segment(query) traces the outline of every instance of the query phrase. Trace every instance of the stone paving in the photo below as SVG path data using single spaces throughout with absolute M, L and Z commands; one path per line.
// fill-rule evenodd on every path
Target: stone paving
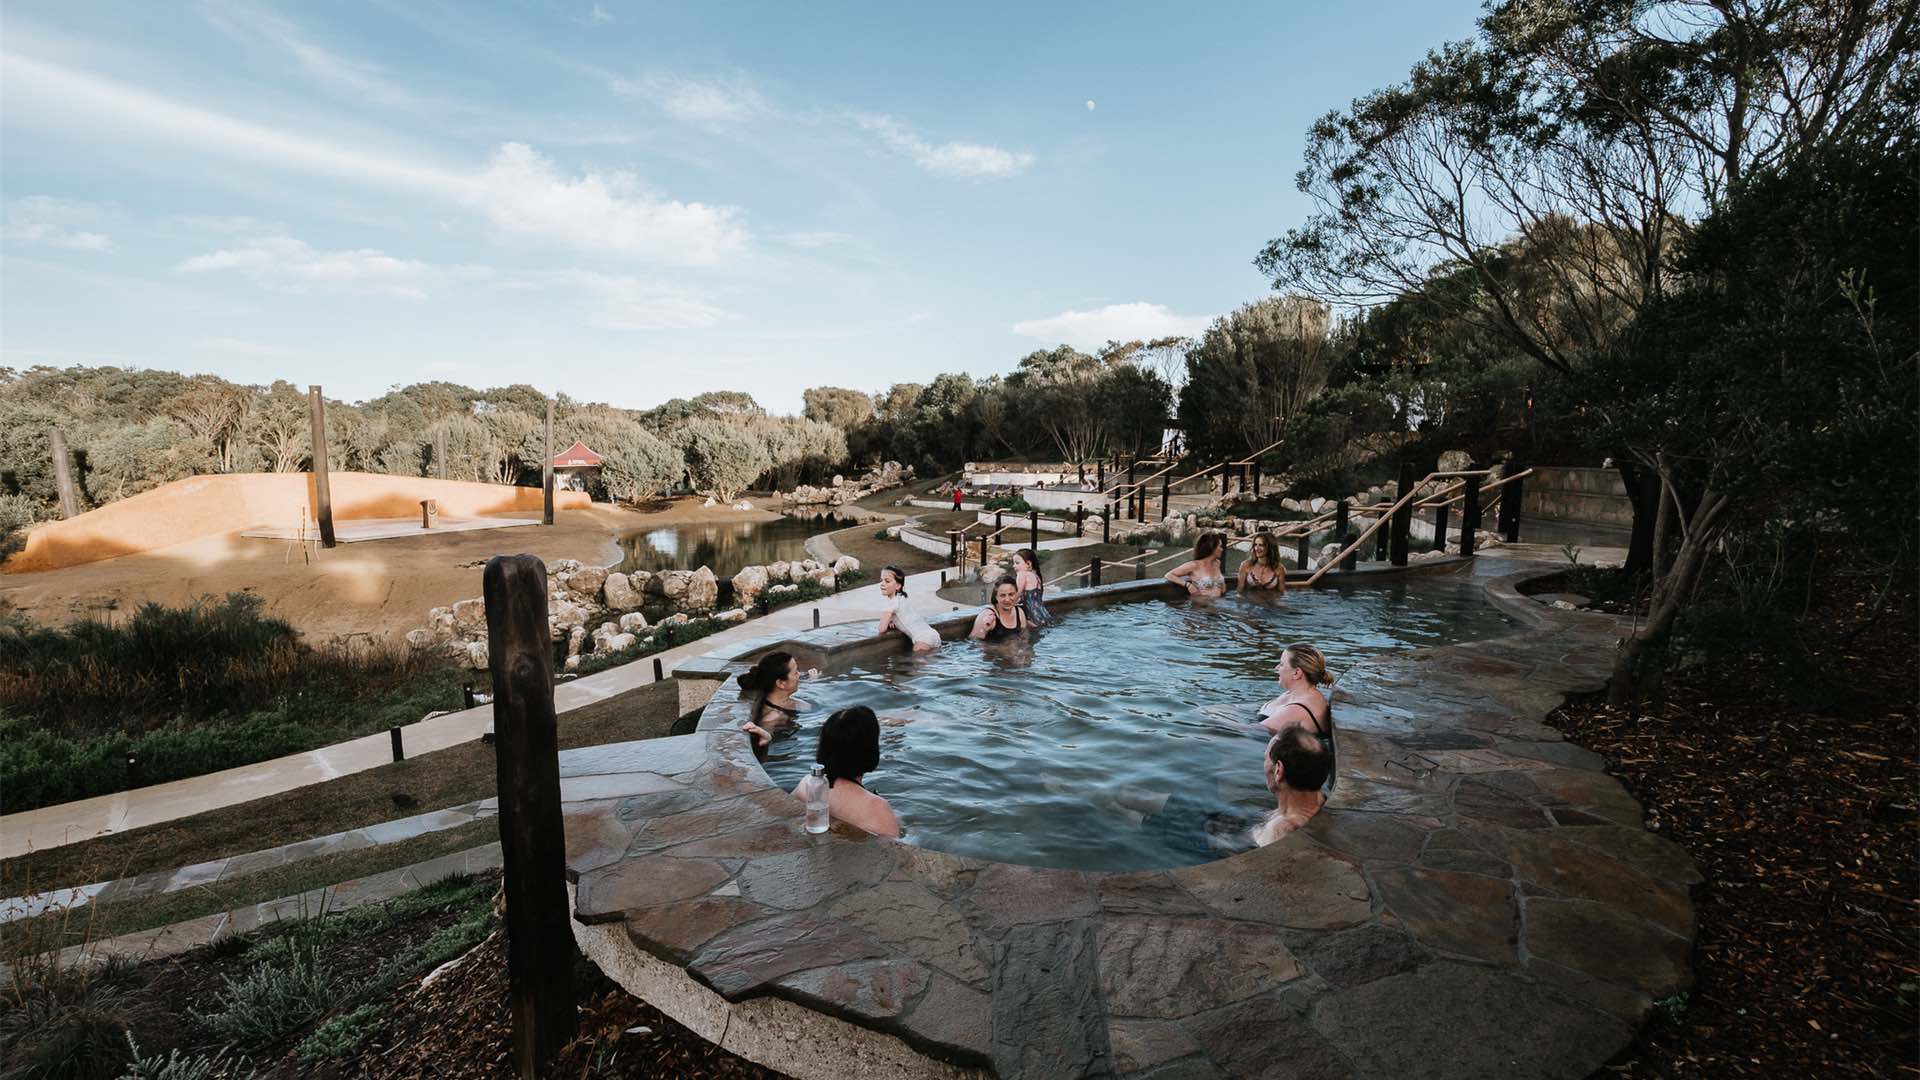
M 873 837 L 839 823 L 824 837 L 804 833 L 798 803 L 771 785 L 734 725 L 740 705 L 721 691 L 694 735 L 563 753 L 568 859 L 579 924 L 617 927 L 632 950 L 674 966 L 729 1003 L 772 997 L 900 1041 L 937 1062 L 1007 1077 L 1135 1076 L 1157 1080 L 1278 1075 L 1326 1077 L 1585 1077 L 1629 1043 L 1653 1001 L 1689 987 L 1695 869 L 1679 847 L 1641 828 L 1641 809 L 1591 754 L 1566 743 L 1540 721 L 1568 692 L 1598 689 L 1606 676 L 1613 620 L 1547 608 L 1515 592 L 1520 573 L 1487 582 L 1488 598 L 1530 627 L 1503 639 L 1378 656 L 1355 665 L 1339 683 L 1338 778 L 1327 809 L 1284 842 L 1208 864 L 1170 871 L 1095 873 L 981 862 Z M 882 646 L 851 626 L 799 638 L 823 657 Z M 1054 607 L 1163 593 L 1150 581 L 1071 593 Z M 952 637 L 965 616 L 930 620 Z

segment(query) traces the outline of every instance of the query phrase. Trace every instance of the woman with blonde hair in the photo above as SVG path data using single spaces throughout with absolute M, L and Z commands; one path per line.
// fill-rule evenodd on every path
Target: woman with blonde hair
M 1324 655 L 1313 645 L 1303 643 L 1287 646 L 1274 670 L 1284 691 L 1259 709 L 1259 725 L 1277 734 L 1292 726 L 1300 726 L 1315 735 L 1324 737 L 1331 731 L 1333 720 L 1330 703 L 1318 687 L 1333 684 Z
M 1225 539 L 1222 533 L 1209 531 L 1199 536 L 1191 560 L 1176 567 L 1165 575 L 1166 581 L 1185 587 L 1192 597 L 1219 597 L 1224 595 L 1227 581 L 1222 565 L 1225 548 Z
M 1280 564 L 1278 543 L 1270 531 L 1261 531 L 1252 536 L 1247 557 L 1238 569 L 1238 589 L 1242 594 L 1254 591 L 1271 591 L 1282 594 L 1286 591 L 1286 576 L 1284 567 Z

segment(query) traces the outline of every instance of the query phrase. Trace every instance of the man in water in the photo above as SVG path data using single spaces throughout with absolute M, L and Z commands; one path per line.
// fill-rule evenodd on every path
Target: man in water
M 1255 845 L 1267 846 L 1307 823 L 1325 802 L 1322 790 L 1332 772 L 1333 754 L 1324 739 L 1301 726 L 1288 727 L 1269 741 L 1265 761 L 1266 784 L 1276 798 L 1277 807 L 1251 829 L 1250 838 Z

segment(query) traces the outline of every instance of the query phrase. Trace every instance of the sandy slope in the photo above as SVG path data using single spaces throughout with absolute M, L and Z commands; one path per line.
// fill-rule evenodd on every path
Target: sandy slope
M 265 597 L 268 612 L 292 623 L 314 640 L 359 633 L 390 638 L 424 623 L 428 609 L 480 594 L 483 563 L 494 554 L 530 552 L 550 561 L 567 557 L 606 565 L 619 558 L 615 535 L 668 524 L 772 519 L 774 513 L 703 507 L 701 499 L 683 498 L 650 513 L 597 505 L 591 510 L 559 511 L 554 527 L 528 527 L 354 543 L 318 551 L 310 565 L 298 546 L 280 540 L 244 539 L 237 532 L 205 537 L 166 548 L 58 570 L 0 576 L 0 607 L 25 613 L 39 623 L 62 623 L 93 614 L 123 615 L 142 603 L 184 604 L 197 596 L 243 590 Z

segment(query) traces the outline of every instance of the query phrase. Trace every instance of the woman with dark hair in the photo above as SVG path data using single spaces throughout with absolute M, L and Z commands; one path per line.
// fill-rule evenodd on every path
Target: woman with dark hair
M 905 587 L 907 576 L 897 567 L 889 565 L 881 570 L 879 587 L 887 605 L 879 622 L 878 634 L 884 637 L 890 630 L 897 629 L 911 640 L 914 653 L 932 651 L 941 644 L 940 636 L 912 606 Z
M 1019 606 L 1019 587 L 1015 578 L 1006 575 L 993 586 L 991 604 L 978 615 L 970 634 L 971 638 L 990 643 L 1019 638 L 1028 630 L 1029 624 L 1025 613 Z
M 862 783 L 864 776 L 879 766 L 879 722 L 873 710 L 865 706 L 853 706 L 833 713 L 821 727 L 815 761 L 824 768 L 828 786 L 828 810 L 832 819 L 849 823 L 873 834 L 897 838 L 902 834 L 899 821 L 886 800 L 866 790 Z M 793 794 L 803 798 L 797 787 Z
M 1038 571 L 1039 562 L 1037 553 L 1032 549 L 1020 549 L 1015 552 L 1016 584 L 1020 591 L 1019 604 L 1030 625 L 1034 627 L 1043 627 L 1052 623 L 1052 617 L 1045 607 L 1042 599 L 1045 583 Z
M 738 677 L 738 686 L 754 696 L 751 719 L 741 726 L 757 746 L 766 746 L 774 732 L 795 725 L 805 703 L 792 697 L 803 677 L 792 654 L 782 651 L 774 651 L 764 656 L 749 670 Z
M 1199 536 L 1191 560 L 1176 567 L 1165 575 L 1165 580 L 1185 587 L 1192 597 L 1219 597 L 1224 595 L 1227 581 L 1222 565 L 1226 539 L 1221 533 L 1209 531 Z
M 1249 554 L 1238 569 L 1238 589 L 1243 594 L 1255 591 L 1271 591 L 1283 594 L 1286 590 L 1286 573 L 1279 561 L 1277 541 L 1270 531 L 1262 531 L 1255 534 L 1250 542 Z

